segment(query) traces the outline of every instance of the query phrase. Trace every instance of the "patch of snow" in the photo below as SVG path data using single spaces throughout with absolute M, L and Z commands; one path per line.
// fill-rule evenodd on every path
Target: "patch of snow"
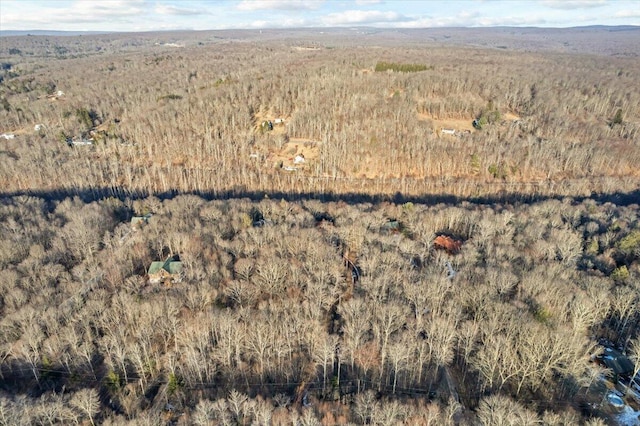
M 308 393 L 306 390 L 305 393 L 303 397 L 302 402 L 304 407 L 310 407 L 311 405 L 308 400 Z
M 7 140 L 16 138 L 15 137 L 15 135 L 10 133 L 2 133 L 4 134 L 0 134 L 0 138 L 3 138 Z
M 447 274 L 447 278 L 452 279 L 454 278 L 457 273 L 453 268 L 450 262 L 448 260 L 445 264 L 446 267 L 448 272 Z
M 636 411 L 627 405 L 621 413 L 615 416 L 615 419 L 618 425 L 623 426 L 640 426 L 640 411 Z

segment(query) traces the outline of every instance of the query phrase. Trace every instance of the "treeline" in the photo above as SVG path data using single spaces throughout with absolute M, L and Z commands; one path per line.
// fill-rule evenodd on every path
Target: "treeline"
M 377 72 L 393 71 L 396 72 L 415 72 L 424 71 L 428 69 L 434 69 L 434 66 L 428 67 L 423 64 L 407 64 L 397 63 L 381 62 L 377 62 L 374 69 Z
M 624 207 L 592 201 L 550 200 L 528 205 L 477 205 L 365 204 L 231 200 L 207 201 L 195 196 L 180 196 L 163 201 L 153 197 L 134 201 L 113 199 L 84 203 L 76 198 L 55 202 L 24 196 L 4 199 L 0 205 L 0 376 L 0 418 L 9 425 L 82 421 L 124 424 L 162 418 L 196 424 L 318 424 L 454 424 L 479 422 L 489 425 L 506 416 L 516 423 L 576 424 L 608 415 L 589 404 L 603 397 L 597 391 L 601 369 L 590 361 L 600 337 L 633 351 L 640 324 L 640 227 L 637 204 Z M 148 284 L 145 275 L 150 262 L 177 255 L 183 264 L 184 279 L 170 286 Z M 432 244 L 438 234 L 464 242 L 459 253 L 451 256 Z M 131 227 L 130 217 L 153 213 L 147 225 Z

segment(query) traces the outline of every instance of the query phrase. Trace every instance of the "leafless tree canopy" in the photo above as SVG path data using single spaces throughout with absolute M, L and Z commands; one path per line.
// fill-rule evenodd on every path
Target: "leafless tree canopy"
M 4 37 L 0 52 L 2 64 L 0 131 L 16 136 L 3 142 L 1 178 L 6 191 L 63 189 L 105 190 L 151 194 L 169 191 L 222 194 L 265 193 L 357 193 L 380 195 L 450 194 L 463 197 L 501 194 L 589 196 L 592 192 L 626 191 L 638 188 L 640 156 L 640 89 L 637 83 L 640 65 L 636 57 L 576 54 L 519 49 L 476 48 L 439 44 L 414 34 L 405 44 L 380 34 L 340 43 L 341 37 L 328 35 L 322 44 L 310 34 L 252 37 L 229 33 L 203 33 L 199 39 L 190 33 L 176 35 L 57 37 Z M 425 65 L 416 72 L 374 71 L 378 63 Z M 627 38 L 640 42 L 638 31 L 627 31 Z M 304 164 L 293 164 L 299 153 L 305 157 Z M 612 35 L 602 34 L 603 46 Z M 471 126 L 475 118 L 483 129 Z M 514 46 L 523 40 L 513 35 Z
M 266 31 L 261 41 L 255 33 L 205 33 L 3 38 L 0 47 L 0 183 L 0 424 L 309 424 L 597 424 L 610 414 L 593 406 L 600 369 L 592 362 L 600 338 L 627 350 L 637 373 L 640 329 L 639 84 L 640 62 L 632 56 L 469 46 L 389 38 L 387 33 L 341 43 L 331 32 L 324 39 L 303 30 L 292 34 Z M 151 263 L 172 258 L 181 263 L 180 278 L 150 285 L 147 274 Z M 441 251 L 436 236 L 458 242 L 458 252 Z M 392 69 L 376 73 L 377 62 Z

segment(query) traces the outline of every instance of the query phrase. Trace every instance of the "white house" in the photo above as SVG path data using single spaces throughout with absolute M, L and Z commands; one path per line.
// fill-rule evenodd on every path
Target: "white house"
M 78 138 L 73 138 L 75 139 L 70 139 L 67 141 L 70 146 L 80 146 L 93 145 L 93 143 L 94 143 L 92 139 Z

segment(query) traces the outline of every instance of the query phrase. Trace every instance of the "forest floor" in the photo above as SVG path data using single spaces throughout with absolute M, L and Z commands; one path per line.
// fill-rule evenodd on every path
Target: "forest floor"
M 422 113 L 418 113 L 418 120 L 429 121 L 433 124 L 434 130 L 438 133 L 443 129 L 453 129 L 459 132 L 462 131 L 468 131 L 472 132 L 476 130 L 472 126 L 473 118 L 472 117 L 460 119 L 449 118 L 445 119 L 439 119 L 432 116 L 428 114 Z

